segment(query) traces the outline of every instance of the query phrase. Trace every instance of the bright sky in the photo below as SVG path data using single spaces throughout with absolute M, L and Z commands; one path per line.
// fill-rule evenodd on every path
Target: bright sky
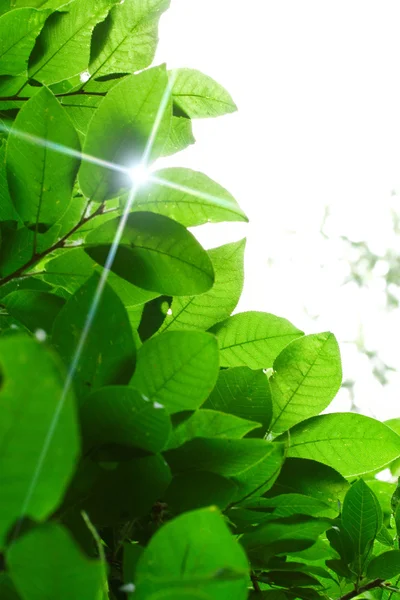
M 384 263 L 375 268 L 367 293 L 353 284 L 341 285 L 349 272 L 349 253 L 337 236 L 345 235 L 355 241 L 366 240 L 374 252 L 383 254 L 388 246 L 400 250 L 400 242 L 392 233 L 390 206 L 400 214 L 400 197 L 391 195 L 392 189 L 400 189 L 400 2 L 396 1 L 343 0 L 172 0 L 170 10 L 162 17 L 157 63 L 166 62 L 168 68 L 189 67 L 201 70 L 225 86 L 239 107 L 239 113 L 195 123 L 196 144 L 167 162 L 206 172 L 233 193 L 250 219 L 251 224 L 208 225 L 198 235 L 207 248 L 247 236 L 245 289 L 238 310 L 262 310 L 286 317 L 307 333 L 330 330 L 339 338 L 345 378 L 356 380 L 355 400 L 363 413 L 382 419 L 400 416 L 400 376 L 393 374 L 389 385 L 382 387 L 372 375 L 370 361 L 351 343 L 362 333 L 370 350 L 378 350 L 380 358 L 394 367 L 399 367 L 398 341 L 400 329 L 399 311 L 386 312 L 383 288 Z M 348 390 L 342 389 L 330 409 L 349 410 L 350 404 Z M 319 232 L 326 205 L 331 209 L 325 230 L 333 240 L 325 241 Z

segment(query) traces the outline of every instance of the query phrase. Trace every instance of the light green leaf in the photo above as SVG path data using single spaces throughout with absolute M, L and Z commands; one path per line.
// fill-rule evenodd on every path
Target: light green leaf
M 108 386 L 95 391 L 86 398 L 80 410 L 80 420 L 84 444 L 88 448 L 102 444 L 114 444 L 142 449 L 154 453 L 161 451 L 165 446 L 171 431 L 171 424 L 165 409 L 161 408 L 147 400 L 132 387 L 122 386 Z
M 342 510 L 342 522 L 344 527 L 352 540 L 358 556 L 361 557 L 368 545 L 372 543 L 382 525 L 382 511 L 376 496 L 363 480 L 361 479 L 352 484 L 344 499 Z
M 75 372 L 74 383 L 79 400 L 95 389 L 116 383 L 123 384 L 128 382 L 134 368 L 135 352 L 135 347 L 127 313 L 121 301 L 115 292 L 106 284 L 102 293 L 92 325 L 86 339 L 85 347 Z M 68 301 L 56 318 L 53 330 L 53 343 L 69 368 L 81 338 L 89 313 L 92 309 L 93 298 L 96 293 L 99 279 L 98 275 L 94 274 Z
M 89 69 L 92 78 L 97 78 L 116 73 L 132 73 L 148 67 L 153 60 L 158 39 L 158 22 L 161 15 L 169 6 L 170 0 L 126 0 L 112 8 L 104 25 L 97 27 L 93 35 L 91 58 Z
M 32 8 L 19 8 L 6 13 L 0 17 L 0 71 L 1 75 L 18 75 L 26 73 L 29 57 L 34 46 L 36 39 L 40 32 L 50 12 L 46 10 L 39 11 Z
M 168 295 L 202 294 L 212 287 L 214 280 L 213 268 L 209 256 L 192 234 L 181 225 L 164 216 L 145 212 L 139 212 L 129 215 L 124 231 L 111 268 L 114 273 L 143 289 Z M 85 250 L 98 264 L 105 265 L 112 243 L 115 238 L 119 224 L 119 218 L 108 222 L 96 229 L 87 236 Z
M 238 485 L 238 490 L 235 498 L 235 502 L 241 502 L 245 499 L 255 495 L 260 496 L 272 487 L 277 478 L 285 460 L 285 451 L 284 444 L 279 444 L 275 443 L 270 446 L 268 451 L 262 460 L 254 464 L 247 470 L 233 477 L 233 481 Z
M 81 95 L 60 97 L 60 101 L 78 132 L 84 137 L 88 130 L 89 124 L 95 112 L 103 99 L 102 96 L 96 95 L 85 95 Z
M 26 138 L 12 135 L 12 130 L 8 139 L 6 161 L 9 189 L 15 207 L 25 225 L 41 234 L 62 217 L 68 208 L 79 163 L 78 158 L 57 152 L 45 145 L 39 145 Z M 29 136 L 37 136 L 47 143 L 65 145 L 76 151 L 81 150 L 75 129 L 56 99 L 49 90 L 43 88 L 28 101 L 19 112 L 14 125 L 15 130 L 20 130 Z
M 72 0 L 12 0 L 12 6 L 15 8 L 30 6 L 31 7 L 35 7 L 41 10 L 46 9 L 58 9 L 72 2 Z
M 169 589 L 172 598 L 187 599 L 192 598 L 190 590 L 199 588 L 203 590 L 209 600 L 245 600 L 247 596 L 248 562 L 243 551 L 231 534 L 222 516 L 214 506 L 186 513 L 167 523 L 153 536 L 140 558 L 137 566 L 135 583 L 137 587 L 135 593 L 137 600 L 146 600 L 159 597 L 158 593 Z
M 256 431 L 255 435 L 260 437 L 266 433 L 272 416 L 271 394 L 268 377 L 260 370 L 254 371 L 246 367 L 237 367 L 232 369 L 227 369 L 221 370 L 216 384 L 209 397 L 204 404 L 202 408 L 209 408 L 236 415 L 242 418 L 262 423 L 262 429 Z
M 64 397 L 63 392 L 64 383 L 59 364 L 48 350 L 31 338 L 19 335 L 0 338 L 0 363 L 2 378 L 2 386 L 0 390 L 1 419 L 0 424 L 0 437 L 2 444 L 0 455 L 0 547 L 3 547 L 8 529 L 15 523 L 16 519 L 25 516 L 38 520 L 46 519 L 60 503 L 73 472 L 78 453 L 79 443 L 73 394 L 69 393 Z M 54 426 L 54 431 L 42 463 L 41 455 L 47 435 Z M 30 489 L 37 471 L 38 478 L 30 494 Z M 60 409 L 57 422 L 53 421 L 58 409 Z M 25 515 L 21 512 L 29 499 Z M 60 398 L 65 398 L 61 406 Z M 41 470 L 36 471 L 41 463 Z
M 90 123 L 83 152 L 129 169 L 141 161 L 147 144 L 152 144 L 148 158 L 152 160 L 158 157 L 168 136 L 171 118 L 171 102 L 169 98 L 159 121 L 157 115 L 168 92 L 168 82 L 165 66 L 160 66 L 126 77 L 109 91 L 94 115 Z M 79 174 L 79 181 L 83 194 L 98 203 L 118 195 L 124 187 L 126 189 L 132 186 L 131 177 L 89 162 L 83 162 Z
M 327 407 L 336 394 L 340 387 L 342 378 L 341 364 L 339 347 L 335 337 L 329 332 L 304 336 L 293 341 L 283 349 L 274 362 L 273 368 L 274 372 L 269 381 L 271 388 L 272 396 L 273 416 L 270 430 L 276 433 L 280 433 L 309 417 L 316 416 Z
M 273 362 L 277 356 L 289 342 L 304 334 L 287 320 L 268 313 L 253 311 L 239 313 L 214 326 L 211 331 L 217 336 L 221 354 L 221 366 L 228 367 L 246 366 L 252 369 L 256 369 L 272 367 Z
M 208 292 L 195 296 L 174 297 L 169 311 L 159 332 L 170 330 L 195 329 L 206 330 L 216 323 L 228 317 L 237 305 L 243 287 L 244 273 L 243 264 L 245 245 L 245 239 L 207 251 L 214 270 L 215 280 L 214 284 Z
M 369 417 L 354 413 L 336 413 L 312 417 L 293 427 L 290 431 L 290 440 L 288 450 L 288 456 L 314 459 L 332 467 L 346 477 L 355 477 L 385 466 L 400 455 L 400 436 L 384 424 Z M 288 437 L 283 433 L 276 441 L 284 441 Z
M 387 580 L 392 578 L 399 574 L 400 574 L 400 550 L 391 550 L 372 558 L 372 559 L 368 565 L 367 572 L 367 577 L 371 579 L 377 578 Z
M 187 227 L 200 225 L 209 222 L 217 223 L 223 221 L 247 221 L 247 218 L 231 194 L 221 186 L 202 173 L 184 168 L 174 167 L 157 171 L 152 174 L 150 183 L 140 189 L 133 205 L 133 210 L 141 210 L 153 212 L 167 216 Z
M 83 554 L 67 530 L 58 524 L 48 523 L 30 531 L 11 545 L 7 553 L 7 562 L 14 582 L 22 597 L 27 600 L 70 600 L 74 598 L 81 600 L 103 600 L 107 589 L 105 564 L 100 560 L 89 559 Z
M 192 129 L 192 123 L 190 119 L 183 117 L 172 116 L 170 130 L 168 138 L 162 151 L 161 156 L 169 156 L 183 150 L 189 146 L 195 143 L 195 140 Z
M 114 2 L 113 0 L 75 0 L 69 3 L 65 12 L 54 12 L 47 21 L 39 37 L 29 62 L 29 77 L 47 85 L 52 84 L 71 77 L 87 70 L 89 61 L 91 37 L 96 24 L 104 20 Z
M 214 410 L 200 409 L 182 423 L 175 428 L 168 443 L 168 449 L 176 448 L 191 439 L 199 437 L 228 438 L 241 438 L 251 431 L 260 427 L 260 424 L 253 421 L 246 420 L 233 415 L 220 412 Z
M 173 86 L 173 99 L 175 104 L 191 118 L 195 118 L 214 117 L 229 113 L 235 112 L 237 108 L 228 92 L 219 84 L 210 77 L 196 70 L 183 68 L 176 70 L 177 76 Z
M 174 473 L 181 473 L 193 471 L 209 471 L 227 477 L 236 477 L 250 471 L 254 465 L 261 463 L 266 458 L 274 455 L 278 446 L 264 440 L 252 439 L 195 438 L 176 449 L 168 450 L 164 454 L 167 461 Z
M 136 369 L 130 384 L 152 401 L 163 405 L 170 414 L 186 410 L 193 410 L 199 407 L 207 397 L 215 384 L 218 375 L 219 365 L 218 347 L 214 336 L 204 332 L 169 332 L 146 341 L 138 352 Z
M 65 302 L 64 300 L 55 294 L 42 291 L 28 290 L 18 290 L 9 294 L 2 299 L 0 304 L 6 307 L 7 312 L 33 332 L 37 330 L 43 330 L 47 336 L 51 333 L 54 321 Z

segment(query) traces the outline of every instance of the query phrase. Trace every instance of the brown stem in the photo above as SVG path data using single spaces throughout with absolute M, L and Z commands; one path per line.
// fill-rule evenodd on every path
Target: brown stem
M 261 593 L 261 589 L 258 582 L 257 578 L 253 570 L 252 572 L 251 570 L 250 575 L 251 581 L 254 589 L 256 593 Z
M 337 600 L 350 600 L 364 592 L 369 590 L 380 586 L 384 583 L 385 579 L 375 579 L 367 584 L 351 591 L 344 595 L 340 598 Z
M 104 92 L 88 92 L 84 90 L 78 90 L 74 92 L 68 92 L 54 95 L 58 98 L 73 96 L 98 96 L 103 97 L 107 94 Z M 14 95 L 15 96 L 0 97 L 0 101 L 19 101 L 24 102 L 30 100 L 30 97 L 25 97 Z

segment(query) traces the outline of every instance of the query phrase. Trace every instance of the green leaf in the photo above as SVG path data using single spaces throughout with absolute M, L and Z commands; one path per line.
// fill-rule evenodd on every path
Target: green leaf
M 252 369 L 256 369 L 272 367 L 273 362 L 277 356 L 289 342 L 304 334 L 287 320 L 268 313 L 252 311 L 237 314 L 214 326 L 211 331 L 217 336 L 221 354 L 221 366 L 228 367 L 246 366 Z
M 252 566 L 261 568 L 267 565 L 268 562 L 273 555 L 297 551 L 308 548 L 315 543 L 319 535 L 328 529 L 331 521 L 318 518 L 297 515 L 296 517 L 259 525 L 252 532 L 244 534 L 239 540 L 245 549 Z
M 198 471 L 179 474 L 174 476 L 170 485 L 165 494 L 164 499 L 169 508 L 175 515 L 186 511 L 214 505 L 223 510 L 229 505 L 238 489 L 234 481 L 212 472 L 207 472 Z
M 167 461 L 174 473 L 182 473 L 196 471 L 209 471 L 227 477 L 235 477 L 246 473 L 255 465 L 260 463 L 265 459 L 276 454 L 277 446 L 264 440 L 252 439 L 197 438 L 187 442 L 178 448 L 166 451 L 164 454 Z
M 168 138 L 162 151 L 161 156 L 169 156 L 183 150 L 189 146 L 195 143 L 195 140 L 192 129 L 192 123 L 190 119 L 183 117 L 172 116 L 170 130 Z
M 199 118 L 214 117 L 229 113 L 235 112 L 237 108 L 228 92 L 219 84 L 210 77 L 196 70 L 183 68 L 175 71 L 177 75 L 173 87 L 173 99 L 175 104 L 191 118 Z
M 46 10 L 39 11 L 32 8 L 19 8 L 6 13 L 0 17 L 0 73 L 3 75 L 16 75 L 25 74 L 27 70 L 28 60 L 37 38 L 50 12 Z
M 249 221 L 231 194 L 221 186 L 202 173 L 184 168 L 174 167 L 165 169 L 152 173 L 150 183 L 140 188 L 133 205 L 132 209 L 153 212 L 167 216 L 187 227 L 200 225 L 209 222 L 216 223 L 226 221 Z
M 233 415 L 215 411 L 215 410 L 200 409 L 194 412 L 194 414 L 175 428 L 171 437 L 168 443 L 168 450 L 179 446 L 191 439 L 199 437 L 228 438 L 234 439 L 241 438 L 249 432 L 259 427 L 259 423 L 243 419 Z
M 0 361 L 1 377 L 0 400 L 2 415 L 0 423 L 0 437 L 2 444 L 0 455 L 0 548 L 4 545 L 6 535 L 8 530 L 22 514 L 23 508 L 32 519 L 42 520 L 51 514 L 60 503 L 75 466 L 79 445 L 73 394 L 69 393 L 64 397 L 64 384 L 59 365 L 52 354 L 36 341 L 28 337 L 16 335 L 0 338 Z M 47 438 L 49 443 L 46 454 L 42 454 Z M 51 430 L 53 437 L 46 438 Z
M 132 73 L 148 67 L 153 60 L 158 39 L 158 22 L 161 15 L 169 6 L 169 0 L 126 0 L 112 8 L 106 21 L 95 30 L 92 42 L 92 51 L 89 69 L 92 78 L 97 78 L 116 73 Z
M 126 77 L 109 91 L 94 115 L 90 123 L 83 152 L 129 169 L 142 160 L 147 144 L 151 145 L 148 159 L 152 160 L 158 157 L 161 152 L 169 133 L 171 114 L 171 102 L 170 98 L 158 122 L 157 115 L 168 92 L 168 82 L 165 66 L 160 66 Z M 79 174 L 79 184 L 85 196 L 98 203 L 118 195 L 122 189 L 132 188 L 132 179 L 128 176 L 89 162 L 83 162 Z
M 65 12 L 54 12 L 47 21 L 37 41 L 29 62 L 29 77 L 47 85 L 52 84 L 71 77 L 87 70 L 89 61 L 91 37 L 96 24 L 104 20 L 113 4 L 113 0 L 75 0 L 69 3 Z
M 245 239 L 207 251 L 214 270 L 215 278 L 214 284 L 209 291 L 201 295 L 174 297 L 170 309 L 159 332 L 169 330 L 196 329 L 206 330 L 216 323 L 228 317 L 237 305 L 242 290 L 244 278 L 243 259 L 244 261 Z
M 32 7 L 40 8 L 41 10 L 46 9 L 56 9 L 60 8 L 65 5 L 69 4 L 73 0 L 12 0 L 12 6 L 16 8 L 29 6 Z
M 138 352 L 136 369 L 130 384 L 154 402 L 163 405 L 170 414 L 185 410 L 193 410 L 199 407 L 207 397 L 215 384 L 218 375 L 219 365 L 218 347 L 214 336 L 204 332 L 186 331 L 188 332 L 169 332 L 146 341 Z
M 18 221 L 18 216 L 16 212 L 10 196 L 8 187 L 6 171 L 6 141 L 0 142 L 0 221 Z
M 229 531 L 222 516 L 216 508 L 212 507 L 186 513 L 167 523 L 153 536 L 140 558 L 137 566 L 135 583 L 136 587 L 135 596 L 140 600 L 159 597 L 155 593 L 168 590 L 173 598 L 193 598 L 191 588 L 204 590 L 206 598 L 210 600 L 245 600 L 247 596 L 248 563 L 245 554 Z M 179 595 L 179 592 L 186 592 L 186 596 Z
M 101 560 L 88 559 L 80 550 L 66 529 L 56 524 L 48 523 L 30 531 L 11 545 L 7 553 L 7 561 L 14 583 L 24 599 L 31 600 L 70 600 L 75 597 L 84 600 L 103 600 L 107 588 L 105 566 Z
M 345 477 L 355 477 L 385 466 L 400 455 L 400 436 L 384 424 L 369 417 L 354 413 L 335 413 L 322 415 L 310 418 L 295 426 L 290 431 L 290 441 L 288 449 L 288 456 L 314 459 L 334 468 Z M 284 441 L 287 435 L 283 434 L 276 441 Z
M 259 462 L 254 464 L 247 470 L 234 476 L 233 480 L 238 484 L 238 491 L 235 497 L 235 502 L 240 502 L 244 499 L 254 495 L 260 496 L 272 487 L 279 474 L 285 459 L 284 448 L 284 444 L 271 444 L 268 452 Z
M 115 383 L 123 384 L 128 382 L 134 367 L 135 353 L 135 347 L 127 313 L 121 301 L 115 292 L 106 283 L 91 326 L 86 339 L 84 350 L 77 366 L 74 379 L 75 388 L 79 399 L 83 397 L 95 389 Z M 68 301 L 56 318 L 53 330 L 53 342 L 68 368 L 71 365 L 89 314 L 93 307 L 93 299 L 98 287 L 99 277 L 95 273 Z
M 345 497 L 342 509 L 342 521 L 343 525 L 353 542 L 358 556 L 362 556 L 368 545 L 372 543 L 382 525 L 382 511 L 377 498 L 362 479 L 360 479 L 352 484 Z
M 387 580 L 400 574 L 400 550 L 391 550 L 372 558 L 367 568 L 367 577 L 371 579 L 377 578 Z
M 270 428 L 274 433 L 280 433 L 309 417 L 317 415 L 328 406 L 340 388 L 342 377 L 340 354 L 339 347 L 335 337 L 329 332 L 304 336 L 293 341 L 281 352 L 274 362 L 273 368 L 274 372 L 269 381 L 271 387 L 272 397 L 273 416 Z
M 103 99 L 102 96 L 96 95 L 85 95 L 82 94 L 74 96 L 72 95 L 59 98 L 60 102 L 77 130 L 82 136 L 84 138 L 88 130 L 89 124 L 95 112 Z
M 209 397 L 204 404 L 202 408 L 209 408 L 232 414 L 240 417 L 244 419 L 248 419 L 262 423 L 262 429 L 254 432 L 254 435 L 260 437 L 266 433 L 272 417 L 272 412 L 271 395 L 268 377 L 260 370 L 254 371 L 246 367 L 237 367 L 232 369 L 227 369 L 221 370 L 216 384 Z
M 3 600 L 21 600 L 21 598 L 18 594 L 12 581 L 8 573 L 4 572 L 0 572 L 0 598 Z M 1 1 L 0 6 L 1 8 Z
M 269 511 L 273 510 L 272 515 L 274 519 L 287 517 L 299 514 L 311 516 L 333 517 L 337 516 L 338 510 L 329 507 L 327 503 L 312 497 L 306 495 L 295 493 L 283 494 L 270 498 L 260 497 L 262 498 L 250 498 L 240 505 L 252 510 Z
M 7 172 L 10 195 L 18 213 L 25 224 L 37 232 L 43 232 L 61 218 L 68 208 L 79 163 L 77 158 L 54 151 L 46 145 L 38 145 L 30 139 L 12 135 L 12 129 L 8 139 L 6 159 Z M 28 136 L 36 136 L 50 144 L 61 144 L 77 151 L 81 150 L 75 129 L 56 99 L 50 91 L 42 87 L 21 109 L 15 121 L 13 129 L 22 131 Z
M 192 234 L 181 225 L 163 216 L 144 212 L 129 214 L 124 231 L 111 268 L 113 272 L 135 285 L 144 289 L 168 295 L 202 294 L 210 289 L 214 280 L 213 268 L 209 256 Z M 87 236 L 85 250 L 91 258 L 101 265 L 105 264 L 119 225 L 119 219 L 114 219 L 102 225 Z
M 8 313 L 27 327 L 30 331 L 43 330 L 47 336 L 50 332 L 51 333 L 54 321 L 59 312 L 65 303 L 63 299 L 53 293 L 31 290 L 18 290 L 9 294 L 2 299 L 0 304 L 6 307 Z
M 86 398 L 80 410 L 80 420 L 84 443 L 87 448 L 102 444 L 116 444 L 124 446 L 140 448 L 149 452 L 156 453 L 162 450 L 165 446 L 171 431 L 171 423 L 165 410 L 146 400 L 133 388 L 125 386 L 108 386 L 95 391 Z
M 284 464 L 276 483 L 271 491 L 272 495 L 292 493 L 300 493 L 317 499 L 328 504 L 333 509 L 337 511 L 339 506 L 338 501 L 342 501 L 349 487 L 348 483 L 345 478 L 332 468 L 324 464 L 312 460 L 296 458 L 287 458 Z

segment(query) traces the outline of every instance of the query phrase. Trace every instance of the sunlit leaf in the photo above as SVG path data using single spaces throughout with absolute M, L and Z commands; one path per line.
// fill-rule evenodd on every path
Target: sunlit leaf
M 272 367 L 273 361 L 286 345 L 293 340 L 304 334 L 285 319 L 264 312 L 248 311 L 250 312 L 239 313 L 214 326 L 211 331 L 217 336 L 221 354 L 221 366 L 228 367 L 247 366 L 252 369 L 256 369 Z
M 208 396 L 214 385 L 218 375 L 219 365 L 218 347 L 214 336 L 204 332 L 187 331 L 189 332 L 169 332 L 146 341 L 138 352 L 136 369 L 130 384 L 152 401 L 163 405 L 170 414 L 185 410 L 192 410 L 198 408 Z
M 195 143 L 195 140 L 192 129 L 192 123 L 190 119 L 183 117 L 172 116 L 169 134 L 162 151 L 161 156 L 169 156 L 183 150 L 189 146 Z
M 36 341 L 28 337 L 17 335 L 0 339 L 0 360 L 1 376 L 0 403 L 2 410 L 0 425 L 0 437 L 2 444 L 0 455 L 0 548 L 4 545 L 6 533 L 19 517 L 26 516 L 41 520 L 53 512 L 61 500 L 74 469 L 79 447 L 78 435 L 73 394 L 69 392 L 65 398 L 63 388 L 64 383 L 60 366 L 51 353 Z M 52 431 L 46 453 L 42 455 L 46 437 Z M 25 508 L 26 514 L 21 514 Z
M 184 69 L 177 69 L 177 77 L 173 86 L 173 98 L 178 107 L 191 118 L 216 117 L 228 113 L 236 112 L 237 108 L 228 92 L 219 84 L 210 77 L 196 70 L 183 68 Z

